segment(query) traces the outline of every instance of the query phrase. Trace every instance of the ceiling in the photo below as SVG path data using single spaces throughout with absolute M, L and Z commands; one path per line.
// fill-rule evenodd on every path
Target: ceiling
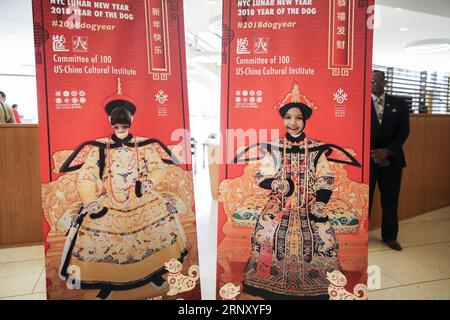
M 0 56 L 0 74 L 35 74 L 34 57 L 34 51 L 33 28 L 31 0 L 0 0 L 0 41 L 1 45 Z
M 426 53 L 411 53 L 406 51 L 405 47 L 408 43 L 430 39 L 447 39 L 450 43 L 450 0 L 417 1 L 413 0 L 378 0 L 375 12 L 376 27 L 374 31 L 374 40 L 373 63 L 380 65 L 397 67 L 421 71 L 429 71 L 450 72 L 450 49 L 442 52 Z M 389 7 L 383 4 L 389 2 Z
M 411 42 L 429 39 L 450 39 L 450 0 L 435 0 L 431 1 L 415 0 L 376 0 L 376 15 L 377 27 L 374 31 L 374 47 L 373 62 L 378 65 L 393 66 L 407 69 L 446 72 L 450 72 L 450 50 L 434 53 L 410 53 L 405 50 L 405 45 Z M 220 21 L 222 0 L 185 0 L 186 14 L 186 29 L 197 33 L 200 38 L 211 41 L 207 35 Z
M 377 5 L 381 5 L 396 8 L 400 8 L 421 13 L 425 13 L 433 15 L 446 17 L 450 17 L 450 0 L 430 0 L 426 1 L 422 0 L 375 0 Z

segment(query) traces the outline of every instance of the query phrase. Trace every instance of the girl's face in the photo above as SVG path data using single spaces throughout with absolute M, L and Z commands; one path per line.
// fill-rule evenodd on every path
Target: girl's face
M 293 136 L 297 136 L 301 134 L 303 131 L 305 124 L 303 119 L 303 115 L 300 109 L 296 108 L 291 108 L 285 115 L 283 119 L 284 124 L 288 133 Z
M 112 127 L 115 133 L 115 135 L 121 139 L 122 139 L 128 136 L 128 132 L 130 127 L 130 125 L 126 124 L 114 124 L 116 125 L 112 125 Z

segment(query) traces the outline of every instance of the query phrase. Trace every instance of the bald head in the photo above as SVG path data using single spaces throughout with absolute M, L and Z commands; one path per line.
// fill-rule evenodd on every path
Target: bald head
M 375 70 L 372 75 L 372 93 L 378 97 L 382 96 L 385 92 L 385 87 L 387 83 L 385 79 L 385 74 L 383 71 Z

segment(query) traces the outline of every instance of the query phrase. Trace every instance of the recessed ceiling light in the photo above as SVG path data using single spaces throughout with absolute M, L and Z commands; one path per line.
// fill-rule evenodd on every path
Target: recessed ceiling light
M 446 51 L 450 49 L 450 39 L 424 39 L 426 40 L 421 40 L 408 43 L 405 46 L 406 51 L 412 53 L 432 53 Z
M 403 9 L 399 7 L 395 9 L 398 11 L 402 11 Z
M 401 30 L 399 31 L 403 32 L 408 31 L 408 28 L 407 27 L 403 27 L 399 29 Z

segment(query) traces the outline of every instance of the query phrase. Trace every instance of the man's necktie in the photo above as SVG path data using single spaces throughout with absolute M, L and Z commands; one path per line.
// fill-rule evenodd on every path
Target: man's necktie
M 380 98 L 378 98 L 377 101 L 377 114 L 379 123 L 381 124 L 382 122 L 384 110 L 383 100 Z

